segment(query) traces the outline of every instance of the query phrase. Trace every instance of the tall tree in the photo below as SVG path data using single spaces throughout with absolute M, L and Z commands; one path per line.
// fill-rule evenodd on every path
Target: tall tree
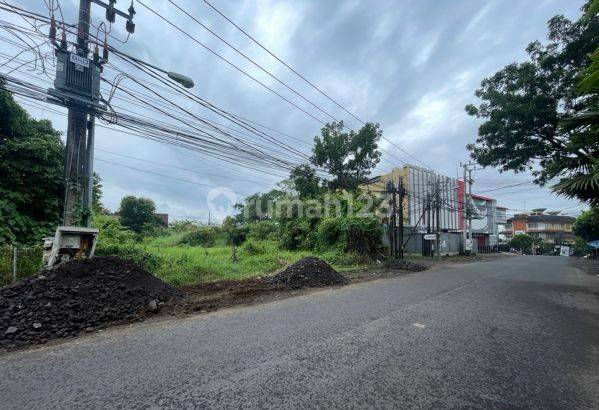
M 103 190 L 102 179 L 98 173 L 94 172 L 93 175 L 92 198 L 92 208 L 93 212 L 97 214 L 100 213 L 104 213 L 105 211 L 102 201 Z
M 577 218 L 573 226 L 573 230 L 576 235 L 581 237 L 587 241 L 599 240 L 599 208 L 594 207 L 584 212 L 579 216 Z
M 511 170 L 517 172 L 532 170 L 538 184 L 544 184 L 552 178 L 561 176 L 568 179 L 580 172 L 587 175 L 592 168 L 593 158 L 597 157 L 597 144 L 588 133 L 582 137 L 584 129 L 562 122 L 567 118 L 592 110 L 597 104 L 597 92 L 581 94 L 578 87 L 581 71 L 591 64 L 590 56 L 599 43 L 599 19 L 596 12 L 573 22 L 562 16 L 555 16 L 548 23 L 548 42 L 544 45 L 537 41 L 530 43 L 526 50 L 529 55 L 529 61 L 510 64 L 492 76 L 482 81 L 481 86 L 474 94 L 483 101 L 478 106 L 468 105 L 465 110 L 471 115 L 485 119 L 479 128 L 477 143 L 467 145 L 473 159 L 483 166 L 496 166 L 501 171 Z M 589 10 L 591 2 L 587 2 L 583 10 Z M 583 196 L 580 200 L 590 200 Z
M 321 136 L 314 137 L 314 146 L 311 161 L 315 166 L 324 167 L 334 177 L 328 184 L 329 188 L 335 190 L 341 189 L 354 190 L 361 184 L 365 182 L 371 171 L 381 159 L 381 153 L 377 145 L 382 135 L 379 124 L 367 123 L 357 132 L 353 131 L 344 132 L 343 121 L 327 124 L 321 131 Z
M 63 161 L 64 147 L 61 141 L 59 132 L 54 129 L 48 120 L 35 121 L 14 100 L 11 94 L 3 88 L 4 82 L 0 76 L 0 243 L 31 243 L 52 232 L 60 221 L 63 198 Z
M 315 170 L 307 164 L 303 164 L 294 168 L 291 172 L 289 179 L 293 188 L 301 199 L 307 199 L 314 198 L 321 192 L 320 179 L 316 174 Z
M 121 224 L 131 230 L 137 233 L 141 233 L 149 227 L 156 225 L 155 208 L 155 203 L 150 199 L 141 197 L 137 198 L 134 196 L 126 196 L 122 198 L 119 211 Z

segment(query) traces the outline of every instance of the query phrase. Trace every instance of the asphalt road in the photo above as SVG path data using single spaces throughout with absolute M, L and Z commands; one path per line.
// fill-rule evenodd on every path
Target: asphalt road
M 472 407 L 599 408 L 599 279 L 577 270 L 569 258 L 524 256 L 452 267 L 317 292 L 272 303 L 177 320 L 141 324 L 128 328 L 118 328 L 71 342 L 0 356 L 0 408 L 46 408 L 283 407 Z

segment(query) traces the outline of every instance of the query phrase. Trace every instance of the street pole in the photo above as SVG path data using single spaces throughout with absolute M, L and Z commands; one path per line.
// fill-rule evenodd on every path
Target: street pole
M 84 171 L 84 179 L 85 183 L 84 188 L 83 202 L 82 205 L 85 212 L 84 223 L 85 227 L 91 227 L 93 200 L 93 178 L 94 156 L 93 158 L 95 141 L 94 142 L 95 132 L 95 117 L 92 113 L 89 117 L 86 150 L 86 155 Z
M 441 208 L 440 199 L 440 182 L 437 178 L 436 187 L 436 198 L 435 202 L 436 208 L 436 255 L 437 259 L 440 259 L 441 252 L 440 251 L 440 212 Z
M 404 228 L 403 221 L 404 223 L 403 206 L 405 191 L 403 185 L 403 181 L 400 175 L 398 183 L 399 203 L 399 259 L 402 260 L 404 259 L 404 251 L 403 247 L 404 239 Z
M 396 220 L 397 212 L 397 202 L 395 185 L 391 181 L 390 186 L 391 184 L 392 204 L 392 210 L 391 225 L 392 225 L 391 229 L 393 233 L 392 236 L 392 255 L 393 259 L 397 259 L 398 254 L 397 243 L 397 230 L 396 232 L 397 226 Z
M 427 233 L 430 234 L 431 232 L 431 196 L 429 191 L 427 194 L 427 202 L 426 206 L 427 214 Z M 426 249 L 426 256 L 431 256 L 430 242 L 426 240 L 425 239 Z
M 468 196 L 471 200 L 472 196 L 472 169 L 468 167 Z M 472 216 L 469 212 L 468 215 L 468 237 L 471 241 L 473 248 L 472 227 Z
M 82 196 L 83 192 L 83 170 L 86 158 L 87 113 L 82 107 L 78 107 L 71 103 L 68 108 L 68 121 L 64 179 L 65 183 L 64 209 L 63 216 L 63 225 L 68 226 L 75 224 L 76 210 L 79 202 L 83 206 Z M 77 52 L 87 59 L 87 40 L 89 32 L 91 5 L 91 0 L 80 0 L 79 10 L 78 31 Z
M 466 255 L 468 252 L 466 248 L 467 238 L 468 240 L 467 231 L 467 186 L 466 188 L 467 180 L 467 171 L 468 167 L 467 164 L 462 164 L 463 168 L 462 204 L 462 223 L 463 251 Z

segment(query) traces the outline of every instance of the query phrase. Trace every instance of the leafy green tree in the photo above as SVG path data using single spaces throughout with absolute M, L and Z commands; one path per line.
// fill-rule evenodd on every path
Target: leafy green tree
M 371 171 L 381 159 L 381 152 L 377 145 L 383 133 L 378 124 L 367 123 L 357 132 L 353 131 L 345 132 L 343 122 L 333 122 L 322 128 L 320 137 L 314 137 L 314 146 L 311 161 L 313 165 L 325 168 L 334 178 L 327 184 L 330 190 L 356 190 L 360 184 L 364 183 Z
M 104 207 L 102 203 L 103 187 L 102 183 L 102 179 L 98 173 L 94 172 L 93 175 L 92 198 L 92 208 L 93 212 L 97 214 L 102 213 L 106 213 L 107 212 Z
M 271 220 L 273 217 L 274 203 L 279 200 L 288 196 L 286 192 L 276 189 L 270 191 L 265 193 L 257 193 L 245 198 L 243 204 L 236 204 L 235 208 L 238 212 L 235 217 L 235 221 L 240 224 L 265 220 Z
M 473 159 L 483 166 L 496 166 L 501 171 L 511 170 L 517 172 L 532 170 L 538 184 L 546 184 L 551 178 L 561 177 L 565 178 L 554 188 L 560 193 L 587 201 L 594 197 L 587 191 L 599 188 L 599 180 L 594 177 L 589 181 L 587 175 L 596 172 L 598 151 L 597 132 L 588 132 L 588 124 L 563 123 L 565 119 L 597 109 L 597 91 L 582 94 L 579 88 L 580 74 L 591 62 L 590 56 L 599 43 L 599 18 L 595 12 L 573 22 L 562 16 L 555 16 L 548 23 L 548 42 L 544 45 L 537 41 L 530 43 L 526 50 L 529 55 L 529 61 L 510 64 L 492 76 L 482 81 L 481 86 L 474 94 L 483 101 L 477 106 L 469 105 L 465 108 L 469 114 L 485 120 L 480 126 L 476 143 L 467 145 Z M 577 176 L 585 176 L 586 180 L 569 186 L 564 181 Z M 583 9 L 589 10 L 590 2 Z
M 528 253 L 531 252 L 532 246 L 534 243 L 534 239 L 530 235 L 524 234 L 516 234 L 508 243 L 508 245 L 524 253 Z
M 289 179 L 293 188 L 297 193 L 300 199 L 308 199 L 317 197 L 321 192 L 320 179 L 316 174 L 315 170 L 307 164 L 303 164 L 294 168 L 291 172 Z
M 52 232 L 60 222 L 64 188 L 63 173 L 63 161 L 64 147 L 60 139 L 60 135 L 47 120 L 34 121 L 14 100 L 11 94 L 3 88 L 4 82 L 0 76 L 0 243 L 28 243 L 39 240 L 43 236 Z
M 577 217 L 573 225 L 573 230 L 576 235 L 582 238 L 587 241 L 599 240 L 599 208 L 595 207 L 582 213 L 581 215 Z
M 156 225 L 155 208 L 154 202 L 150 199 L 141 197 L 137 198 L 133 196 L 126 196 L 122 198 L 119 211 L 121 224 L 132 231 L 138 233 L 142 233 L 149 228 Z
M 572 243 L 571 249 L 573 253 L 574 256 L 582 256 L 589 252 L 591 249 L 583 238 L 579 237 L 576 237 L 573 244 Z

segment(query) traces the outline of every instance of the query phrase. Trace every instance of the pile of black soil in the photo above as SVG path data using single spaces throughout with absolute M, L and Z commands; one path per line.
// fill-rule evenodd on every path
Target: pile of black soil
M 386 265 L 388 269 L 393 270 L 397 270 L 415 272 L 423 271 L 427 269 L 427 267 L 423 265 L 413 262 L 405 260 L 391 260 Z
M 53 339 L 75 336 L 81 333 L 104 327 L 109 324 L 124 323 L 141 320 L 148 314 L 156 312 L 160 309 L 160 305 L 170 299 L 181 297 L 181 293 L 158 279 L 134 263 L 115 257 L 96 257 L 92 259 L 72 261 L 49 270 L 42 271 L 39 276 L 23 280 L 13 285 L 0 288 L 0 348 L 9 348 L 32 344 L 44 343 Z
M 268 279 L 270 283 L 283 285 L 292 289 L 297 289 L 305 287 L 318 287 L 332 285 L 343 285 L 348 283 L 348 279 L 333 269 L 329 264 L 322 260 L 314 257 L 306 257 L 288 267 L 283 271 Z

